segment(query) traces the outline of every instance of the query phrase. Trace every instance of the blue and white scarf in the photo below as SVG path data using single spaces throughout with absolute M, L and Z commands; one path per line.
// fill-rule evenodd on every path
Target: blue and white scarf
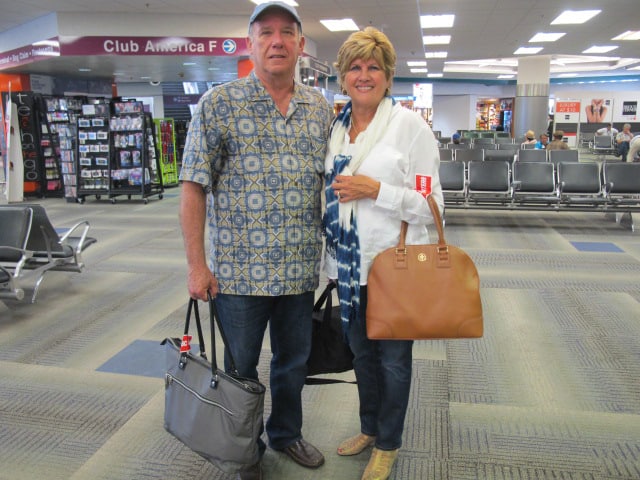
M 332 125 L 329 138 L 329 155 L 333 156 L 333 167 L 325 174 L 325 188 L 326 202 L 325 225 L 328 254 L 336 258 L 338 269 L 338 296 L 340 300 L 341 318 L 345 325 L 344 331 L 348 332 L 348 323 L 358 317 L 360 302 L 360 250 L 357 226 L 357 202 L 340 203 L 331 185 L 337 175 L 354 175 L 375 144 L 381 139 L 389 123 L 395 102 L 389 97 L 385 97 L 381 102 L 372 121 L 364 132 L 360 133 L 355 141 L 355 153 L 352 157 L 343 153 L 347 145 L 345 137 L 351 125 L 351 102 L 347 103 Z

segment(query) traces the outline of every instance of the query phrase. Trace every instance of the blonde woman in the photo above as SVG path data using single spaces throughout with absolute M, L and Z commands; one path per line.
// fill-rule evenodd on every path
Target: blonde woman
M 402 220 L 409 222 L 407 243 L 428 243 L 427 225 L 434 222 L 425 197 L 431 193 L 442 211 L 443 199 L 438 173 L 439 155 L 436 140 L 427 123 L 416 113 L 404 108 L 389 96 L 397 55 L 385 34 L 370 26 L 363 31 L 353 33 L 339 49 L 336 65 L 342 90 L 351 98 L 332 126 L 325 166 L 327 208 L 325 218 L 327 238 L 326 271 L 328 278 L 337 282 L 343 323 L 349 344 L 354 354 L 354 368 L 357 380 L 360 405 L 360 433 L 342 442 L 337 449 L 338 455 L 357 455 L 373 446 L 371 456 L 361 480 L 386 480 L 389 476 L 400 448 L 411 383 L 413 341 L 371 341 L 366 337 L 367 273 L 374 257 L 382 250 L 397 245 Z

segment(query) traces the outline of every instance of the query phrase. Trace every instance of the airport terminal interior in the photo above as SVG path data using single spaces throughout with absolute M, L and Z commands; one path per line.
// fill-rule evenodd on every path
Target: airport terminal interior
M 392 94 L 404 105 L 419 112 L 438 137 L 443 180 L 446 176 L 444 223 L 446 240 L 467 252 L 478 268 L 484 321 L 483 338 L 415 341 L 412 382 L 402 446 L 390 480 L 640 480 L 640 165 L 616 155 L 615 137 L 596 133 L 608 125 L 640 133 L 637 106 L 640 99 L 638 8 L 634 0 L 561 5 L 550 0 L 463 0 L 456 2 L 350 0 L 325 2 L 297 0 L 310 48 L 300 80 L 328 91 L 337 113 L 347 100 L 337 93 L 332 55 L 350 32 L 327 32 L 319 19 L 352 16 L 359 28 L 371 24 L 385 30 L 398 48 L 400 65 Z M 0 480 L 234 480 L 164 430 L 166 351 L 163 339 L 181 336 L 188 306 L 187 267 L 178 215 L 182 186 L 178 180 L 182 151 L 193 105 L 206 89 L 250 71 L 244 55 L 218 53 L 201 64 L 205 56 L 97 54 L 95 39 L 117 38 L 131 46 L 137 35 L 152 42 L 164 36 L 182 35 L 189 24 L 191 41 L 234 39 L 239 47 L 253 3 L 248 0 L 165 2 L 123 0 L 107 13 L 97 0 L 71 7 L 65 1 L 29 0 L 29 6 L 2 5 L 0 17 L 0 92 L 20 105 L 1 135 L 0 208 L 40 206 L 56 235 L 85 233 L 94 240 L 64 269 L 46 269 L 52 258 L 40 257 L 38 267 L 17 272 L 0 244 L 0 301 Z M 268 480 L 359 480 L 370 455 L 338 456 L 337 444 L 359 431 L 357 388 L 353 371 L 321 376 L 346 382 L 304 386 L 304 438 L 324 452 L 326 463 L 318 469 L 302 468 L 278 451 L 267 449 L 262 464 Z M 542 159 L 526 161 L 523 121 L 535 123 L 535 138 L 547 130 L 561 130 L 574 159 L 560 162 L 541 149 Z M 515 172 L 524 163 L 544 164 L 552 184 L 530 186 Z M 551 24 L 556 15 L 568 9 L 597 11 L 590 26 Z M 457 17 L 452 30 L 406 27 L 428 13 Z M 601 53 L 577 73 L 568 73 L 589 46 L 620 45 L 617 53 Z M 545 66 L 543 97 L 531 102 L 518 84 L 538 85 L 540 58 Z M 259 378 L 268 385 L 271 351 L 267 335 L 260 355 Z M 530 42 L 534 32 L 565 32 L 565 43 Z M 43 46 L 26 48 L 40 29 L 58 55 L 43 55 Z M 452 34 L 452 45 L 428 45 L 421 35 Z M 516 58 L 516 47 L 545 45 L 542 54 Z M 14 239 L 20 233 L 2 219 L 0 239 Z M 21 152 L 10 151 L 7 144 L 16 133 L 23 139 Z M 493 177 L 470 178 L 483 165 L 492 165 Z M 595 121 L 587 118 L 596 102 L 607 115 Z M 19 160 L 22 169 L 18 185 L 7 173 Z M 210 331 L 208 309 L 201 303 L 205 339 Z M 13 60 L 37 49 L 38 61 Z M 449 50 L 449 59 L 428 57 L 430 52 Z M 576 163 L 588 170 L 571 178 Z M 272 407 L 267 389 L 265 419 Z M 94 72 L 77 72 L 89 62 Z M 322 275 L 316 297 L 328 281 Z M 459 133 L 461 145 L 454 145 L 453 134 Z M 222 341 L 215 343 L 221 360 Z M 628 39 L 612 40 L 626 31 Z

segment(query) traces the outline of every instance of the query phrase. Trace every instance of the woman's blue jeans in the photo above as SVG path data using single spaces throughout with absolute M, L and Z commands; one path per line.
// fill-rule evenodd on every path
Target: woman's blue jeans
M 354 369 L 356 376 L 360 405 L 359 413 L 362 433 L 376 437 L 376 447 L 382 450 L 392 450 L 400 448 L 402 441 L 402 435 L 411 386 L 413 341 L 397 340 L 368 340 L 366 333 L 366 322 L 367 290 L 365 286 L 360 286 L 360 313 L 358 319 L 351 322 L 348 332 L 349 342 L 354 355 Z
M 314 292 L 307 292 L 302 294 L 277 296 L 250 296 L 218 294 L 214 300 L 239 374 L 245 377 L 258 379 L 257 367 L 262 347 L 264 334 L 268 324 L 272 355 L 270 369 L 271 413 L 266 425 L 270 447 L 280 451 L 301 438 L 302 418 L 303 420 L 301 393 L 307 373 L 306 363 L 311 349 L 312 315 Z M 225 369 L 229 368 L 228 352 L 225 352 Z M 266 446 L 260 440 L 260 448 L 263 452 Z

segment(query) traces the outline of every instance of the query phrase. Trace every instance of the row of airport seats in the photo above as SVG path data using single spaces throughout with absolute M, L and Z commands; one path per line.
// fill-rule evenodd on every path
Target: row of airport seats
M 446 208 L 464 208 L 589 211 L 639 213 L 640 209 L 640 163 L 612 162 L 589 162 L 567 161 L 554 162 L 504 161 L 473 161 L 441 161 L 439 173 Z M 630 227 L 634 229 L 632 221 Z
M 512 164 L 516 161 L 537 162 L 551 162 L 551 163 L 580 161 L 579 151 L 575 149 L 561 150 L 529 149 L 523 149 L 516 145 L 519 148 L 509 149 L 451 149 L 439 148 L 440 161 L 458 161 L 462 162 L 477 161 L 507 161 Z

